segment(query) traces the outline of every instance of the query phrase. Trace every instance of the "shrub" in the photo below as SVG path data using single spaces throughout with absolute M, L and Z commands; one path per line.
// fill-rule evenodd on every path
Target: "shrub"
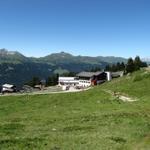
M 141 81 L 143 78 L 141 75 L 137 75 L 133 78 L 133 82 Z
M 142 76 L 144 78 L 150 78 L 150 73 L 149 72 L 145 72 Z

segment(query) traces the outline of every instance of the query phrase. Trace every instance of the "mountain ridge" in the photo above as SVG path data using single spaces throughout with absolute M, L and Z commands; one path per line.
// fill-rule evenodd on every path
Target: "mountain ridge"
M 0 49 L 0 84 L 9 83 L 19 85 L 21 85 L 30 80 L 35 76 L 41 78 L 41 79 L 46 78 L 51 75 L 55 73 L 59 73 L 60 74 L 68 72 L 74 72 L 87 71 L 92 69 L 93 68 L 99 68 L 104 69 L 106 65 L 115 63 L 120 62 L 124 62 L 128 61 L 124 58 L 120 57 L 114 57 L 109 56 L 107 57 L 99 56 L 95 57 L 85 56 L 75 56 L 71 54 L 65 52 L 55 53 L 42 57 L 37 58 L 35 57 L 27 57 L 17 51 L 9 51 L 5 49 Z
M 126 62 L 127 60 L 127 59 L 122 57 L 108 56 L 86 56 L 78 55 L 76 56 L 71 54 L 67 52 L 62 51 L 57 53 L 52 53 L 48 55 L 41 57 L 28 57 L 22 54 L 18 51 L 10 51 L 4 48 L 2 49 L 0 49 L 0 55 L 1 59 L 3 57 L 7 58 L 6 57 L 16 56 L 28 59 L 29 60 L 48 60 L 50 58 L 55 57 L 55 59 L 60 58 L 65 59 L 69 57 L 72 58 L 74 57 L 79 59 L 80 58 L 85 58 L 89 59 L 87 58 L 91 59 L 89 58 L 97 59 L 101 59 L 101 61 L 108 62 L 107 60 L 105 59 L 114 59 L 110 61 L 109 62 L 109 63 L 113 63 L 119 61 L 121 61 Z

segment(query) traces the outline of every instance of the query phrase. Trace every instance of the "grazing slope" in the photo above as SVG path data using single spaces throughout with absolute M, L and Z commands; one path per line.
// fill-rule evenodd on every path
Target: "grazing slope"
M 22 96 L 0 97 L 0 148 L 6 150 L 16 149 L 14 150 L 23 149 L 64 150 L 106 150 L 108 149 L 113 150 L 119 149 L 122 150 L 134 150 L 149 149 L 150 145 L 150 103 L 149 99 L 150 95 L 149 88 L 150 90 L 150 73 L 144 71 L 140 71 L 133 74 L 113 81 L 92 89 L 88 91 L 84 91 L 80 93 L 72 93 L 28 96 L 30 95 Z M 104 91 L 107 90 L 116 91 L 139 99 L 135 102 L 123 102 L 115 98 L 106 92 Z

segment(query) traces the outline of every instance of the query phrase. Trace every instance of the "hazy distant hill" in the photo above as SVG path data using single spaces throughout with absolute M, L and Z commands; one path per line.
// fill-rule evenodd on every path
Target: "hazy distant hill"
M 100 56 L 96 57 L 82 56 L 74 56 L 68 53 L 62 52 L 58 53 L 54 53 L 44 57 L 37 58 L 31 57 L 27 57 L 16 51 L 9 51 L 5 49 L 0 49 L 0 84 L 6 83 L 11 83 L 15 84 L 20 85 L 31 79 L 33 76 L 37 76 L 41 78 L 46 78 L 52 74 L 53 73 L 61 73 L 69 71 L 75 72 L 79 72 L 85 70 L 89 70 L 94 67 L 98 67 L 103 68 L 108 64 L 110 63 L 123 62 L 121 61 L 126 62 L 126 59 L 119 57 L 104 57 Z
M 44 62 L 60 63 L 64 62 L 66 63 L 75 62 L 79 62 L 91 64 L 97 64 L 105 62 L 108 63 L 112 63 L 123 62 L 121 61 L 126 62 L 126 59 L 121 57 L 108 56 L 108 57 L 99 56 L 95 57 L 85 56 L 74 56 L 68 53 L 62 52 L 59 53 L 54 53 L 45 57 L 40 58 L 40 60 L 42 60 Z
M 8 51 L 5 49 L 0 49 L 0 63 L 11 63 L 16 64 L 21 63 L 28 62 L 31 60 L 20 53 L 16 51 Z
M 150 63 L 150 57 L 146 57 L 148 58 L 143 58 L 142 61 L 147 62 L 149 65 Z

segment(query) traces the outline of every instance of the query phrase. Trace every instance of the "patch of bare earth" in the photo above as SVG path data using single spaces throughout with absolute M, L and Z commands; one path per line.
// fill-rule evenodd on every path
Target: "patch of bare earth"
M 110 94 L 114 97 L 118 99 L 123 101 L 124 102 L 134 102 L 138 100 L 136 98 L 132 98 L 126 95 L 119 92 L 113 92 L 109 90 L 103 90 L 106 92 Z

